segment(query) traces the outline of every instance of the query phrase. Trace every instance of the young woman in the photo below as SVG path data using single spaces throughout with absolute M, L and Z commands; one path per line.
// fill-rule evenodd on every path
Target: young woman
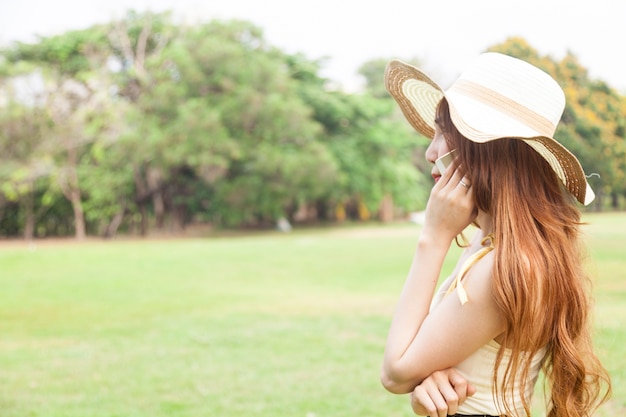
M 549 417 L 590 416 L 610 392 L 609 376 L 593 352 L 589 325 L 590 301 L 590 282 L 583 269 L 579 231 L 580 215 L 576 201 L 586 205 L 595 198 L 578 160 L 552 137 L 565 106 L 563 91 L 548 74 L 525 62 L 502 54 L 487 53 L 482 56 L 445 92 L 420 70 L 399 61 L 389 62 L 385 76 L 386 86 L 415 130 L 432 139 L 425 156 L 432 163 L 454 149 L 455 159 L 444 173 L 435 165 L 431 171 L 435 182 L 426 209 L 426 214 L 413 259 L 388 333 L 381 378 L 384 387 L 395 393 L 411 393 L 412 408 L 417 414 L 435 416 L 456 415 L 530 416 L 532 393 L 540 370 L 545 371 Z M 434 294 L 443 262 L 451 243 L 472 223 L 478 229 L 450 276 Z

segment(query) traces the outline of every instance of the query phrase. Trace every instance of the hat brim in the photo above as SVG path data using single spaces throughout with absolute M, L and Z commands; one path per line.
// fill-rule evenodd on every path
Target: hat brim
M 569 150 L 552 138 L 514 120 L 506 120 L 501 113 L 497 118 L 484 117 L 489 112 L 498 111 L 492 107 L 478 111 L 482 104 L 466 102 L 467 97 L 455 97 L 452 93 L 449 98 L 441 87 L 423 72 L 416 68 L 399 60 L 392 60 L 387 65 L 385 73 L 385 87 L 398 104 L 407 121 L 420 133 L 430 139 L 434 138 L 436 111 L 437 107 L 442 98 L 446 97 L 449 104 L 451 118 L 456 127 L 463 136 L 475 142 L 482 143 L 506 137 L 523 140 L 545 159 L 571 194 L 582 204 L 587 205 L 596 197 L 587 182 L 580 162 Z M 483 120 L 503 120 L 502 129 L 494 129 L 493 124 L 490 131 L 473 126 L 481 120 L 466 120 L 461 116 L 465 108 L 472 108 L 471 114 L 480 114 Z
M 428 138 L 432 139 L 434 135 L 435 129 L 434 123 L 438 104 L 444 96 L 443 90 L 437 84 L 421 71 L 410 65 L 398 60 L 393 60 L 386 66 L 385 77 L 385 87 L 398 103 L 402 112 L 411 125 L 420 133 Z

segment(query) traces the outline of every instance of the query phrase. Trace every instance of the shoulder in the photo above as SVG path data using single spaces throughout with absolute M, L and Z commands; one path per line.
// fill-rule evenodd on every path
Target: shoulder
M 499 308 L 492 291 L 493 269 L 495 258 L 493 250 L 474 263 L 461 280 L 462 288 L 457 287 L 441 301 L 431 313 L 427 321 L 439 335 L 443 335 L 445 340 L 455 339 L 464 341 L 464 348 L 452 355 L 458 363 L 505 331 L 506 327 L 506 320 Z M 464 304 L 462 290 L 466 292 L 467 300 Z
M 467 272 L 463 280 L 463 284 L 468 295 L 469 300 L 482 306 L 486 309 L 491 311 L 495 314 L 500 314 L 493 293 L 493 271 L 495 260 L 495 250 L 492 250 L 476 262 Z

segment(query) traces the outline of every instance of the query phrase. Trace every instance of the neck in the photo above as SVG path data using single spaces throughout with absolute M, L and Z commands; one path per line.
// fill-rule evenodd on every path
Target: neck
M 476 218 L 476 222 L 481 230 L 484 237 L 490 233 L 493 232 L 492 223 L 492 216 L 480 210 Z

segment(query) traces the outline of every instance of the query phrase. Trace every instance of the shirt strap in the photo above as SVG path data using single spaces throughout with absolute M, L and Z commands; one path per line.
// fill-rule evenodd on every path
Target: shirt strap
M 457 275 L 446 292 L 446 296 L 456 289 L 462 306 L 468 301 L 468 296 L 463 286 L 462 281 L 469 269 L 476 263 L 494 249 L 494 237 L 493 233 L 490 233 L 481 240 L 481 244 L 482 248 L 468 258 L 462 265 Z

